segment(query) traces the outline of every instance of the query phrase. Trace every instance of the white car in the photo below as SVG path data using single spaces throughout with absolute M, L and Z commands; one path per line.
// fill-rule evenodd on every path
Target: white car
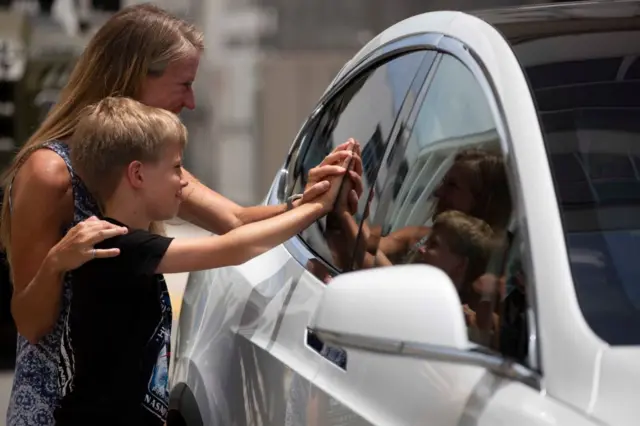
M 191 274 L 183 300 L 174 356 L 169 426 L 230 425 L 486 425 L 635 425 L 640 415 L 640 41 L 640 1 L 570 3 L 468 14 L 445 11 L 422 14 L 398 23 L 374 38 L 344 66 L 302 127 L 265 202 L 280 205 L 303 188 L 307 171 L 339 144 L 353 136 L 362 146 L 364 192 L 356 215 L 344 220 L 356 226 L 353 234 L 331 215 L 268 253 L 243 265 Z M 500 240 L 483 263 L 466 253 L 454 269 L 438 268 L 435 260 L 420 262 L 422 254 L 435 249 L 436 213 L 453 209 L 471 215 L 482 199 L 488 209 L 508 207 L 502 221 L 477 213 Z M 505 176 L 503 188 L 491 177 L 490 167 L 478 160 L 466 180 L 451 174 L 461 155 L 471 152 L 493 154 L 493 168 Z M 500 285 L 477 286 L 483 277 L 501 278 Z M 395 241 L 412 255 L 386 248 Z M 471 264 L 482 264 L 484 270 L 470 275 Z M 482 303 L 496 303 L 481 316 Z M 406 231 L 410 239 L 393 239 Z

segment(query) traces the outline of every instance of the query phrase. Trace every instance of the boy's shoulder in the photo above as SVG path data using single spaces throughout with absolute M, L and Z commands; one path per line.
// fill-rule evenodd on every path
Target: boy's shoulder
M 117 256 L 110 258 L 111 262 L 100 262 L 103 268 L 113 267 L 131 272 L 135 274 L 146 275 L 153 275 L 166 252 L 173 238 L 160 235 L 141 229 L 134 229 L 127 227 L 129 231 L 125 234 L 116 236 L 95 245 L 95 249 L 102 249 L 117 248 L 120 252 Z M 127 226 L 119 222 L 105 217 L 104 219 L 120 226 Z
M 133 249 L 139 246 L 149 245 L 157 242 L 163 245 L 167 241 L 173 240 L 171 238 L 153 233 L 147 230 L 141 229 L 135 229 L 130 227 L 123 223 L 109 217 L 105 217 L 101 219 L 119 226 L 127 227 L 128 231 L 126 234 L 116 236 L 103 241 L 100 243 L 96 244 L 96 248 L 112 248 L 129 249 Z
M 128 232 L 125 234 L 115 236 L 105 240 L 95 245 L 96 248 L 121 248 L 119 249 L 128 248 L 134 248 L 151 240 L 164 237 L 157 235 L 145 230 L 128 228 Z

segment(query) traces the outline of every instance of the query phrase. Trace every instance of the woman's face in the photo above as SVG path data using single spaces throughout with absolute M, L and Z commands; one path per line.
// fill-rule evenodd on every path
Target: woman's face
M 436 205 L 435 216 L 445 211 L 456 210 L 466 214 L 471 214 L 475 205 L 475 201 L 471 187 L 473 176 L 466 166 L 456 162 L 447 173 L 440 185 L 433 194 L 438 198 Z
M 160 108 L 170 111 L 176 114 L 180 113 L 184 107 L 191 110 L 195 108 L 195 100 L 192 88 L 192 84 L 196 77 L 200 59 L 200 53 L 194 50 L 194 52 L 183 59 L 169 63 L 163 74 L 158 77 L 148 76 L 143 83 L 139 101 L 149 106 Z

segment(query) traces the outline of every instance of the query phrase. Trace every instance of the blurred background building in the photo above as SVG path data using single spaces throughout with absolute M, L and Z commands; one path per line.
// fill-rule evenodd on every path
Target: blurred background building
M 301 123 L 314 106 L 325 87 L 349 58 L 376 34 L 392 24 L 415 14 L 436 9 L 462 10 L 539 3 L 533 0 L 193 0 L 155 0 L 157 4 L 194 21 L 205 31 L 207 47 L 195 87 L 198 109 L 183 114 L 191 134 L 185 163 L 204 183 L 241 204 L 254 204 L 262 199 L 283 159 Z M 22 72 L 14 73 L 13 81 L 0 83 L 0 118 L 0 146 L 0 163 L 5 164 L 11 154 L 25 139 L 53 102 L 77 56 L 95 30 L 110 14 L 122 7 L 143 2 L 139 0 L 0 0 L 0 8 L 5 7 L 4 21 L 0 21 L 0 74 L 4 64 L 22 56 Z M 7 108 L 4 100 L 14 97 L 15 109 Z

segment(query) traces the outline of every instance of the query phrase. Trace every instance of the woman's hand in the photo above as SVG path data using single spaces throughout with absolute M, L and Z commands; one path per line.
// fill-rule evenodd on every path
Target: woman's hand
M 324 213 L 326 214 L 332 211 L 340 196 L 343 178 L 339 176 L 332 176 L 314 186 L 324 186 L 324 192 L 319 196 L 314 199 L 314 202 L 318 202 L 322 205 Z M 342 163 L 341 167 L 346 170 L 354 155 L 351 151 L 347 151 Z
M 65 272 L 76 269 L 88 261 L 94 258 L 107 258 L 119 255 L 119 249 L 115 248 L 107 249 L 94 249 L 94 245 L 107 239 L 120 235 L 126 234 L 128 231 L 126 227 L 121 227 L 106 221 L 100 220 L 95 217 L 91 217 L 86 220 L 72 227 L 67 233 L 50 251 L 48 256 L 57 271 L 61 272 Z
M 352 187 L 348 192 L 350 210 L 354 214 L 357 209 L 357 202 L 362 193 L 362 184 L 361 180 L 362 170 L 362 162 L 360 156 L 360 147 L 357 141 L 350 139 L 348 141 L 340 145 L 317 166 L 311 169 L 309 173 L 306 187 L 300 203 L 305 203 L 313 200 L 328 190 L 331 186 L 322 183 L 328 179 L 340 176 L 347 172 L 347 166 L 349 166 L 349 176 L 352 182 Z
M 353 216 L 358 210 L 358 202 L 363 193 L 364 189 L 362 181 L 362 165 L 360 145 L 356 142 L 354 142 L 353 149 L 353 158 L 348 168 L 348 172 L 349 180 L 345 181 L 343 185 L 344 187 L 337 202 L 336 209 L 338 213 L 347 213 Z M 365 208 L 364 218 L 368 217 L 369 206 L 370 200 Z

